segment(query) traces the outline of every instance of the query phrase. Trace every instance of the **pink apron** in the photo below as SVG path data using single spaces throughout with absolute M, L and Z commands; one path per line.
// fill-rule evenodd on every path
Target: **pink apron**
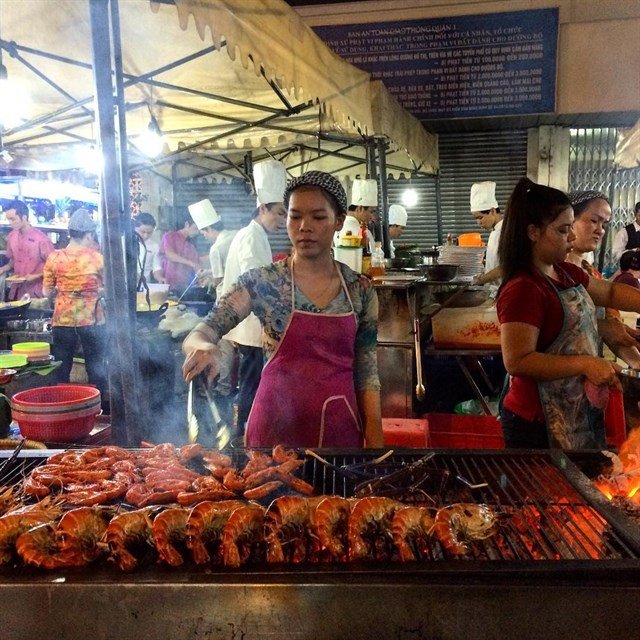
M 246 447 L 271 447 L 278 444 L 294 447 L 332 447 L 336 448 L 363 447 L 363 438 L 355 391 L 353 366 L 355 355 L 357 320 L 341 273 L 342 286 L 351 305 L 352 312 L 334 315 L 295 311 L 295 285 L 292 266 L 292 313 L 276 352 L 265 366 L 247 424 Z

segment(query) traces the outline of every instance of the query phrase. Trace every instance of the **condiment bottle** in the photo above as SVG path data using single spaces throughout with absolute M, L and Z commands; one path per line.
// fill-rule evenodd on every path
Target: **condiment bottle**
M 380 242 L 376 242 L 374 250 L 371 257 L 371 266 L 368 274 L 372 277 L 379 277 L 385 275 L 385 265 L 384 260 L 385 258 L 383 250 Z

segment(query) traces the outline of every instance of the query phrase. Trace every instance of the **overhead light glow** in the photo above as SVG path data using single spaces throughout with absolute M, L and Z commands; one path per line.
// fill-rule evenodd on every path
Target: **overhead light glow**
M 29 109 L 30 103 L 28 93 L 20 83 L 14 80 L 8 78 L 6 67 L 0 64 L 0 127 L 6 129 L 10 129 L 17 126 L 25 121 L 25 116 Z
M 164 147 L 164 141 L 161 130 L 155 117 L 152 116 L 149 124 L 146 130 L 139 136 L 133 140 L 134 144 L 147 156 L 153 158 L 158 156 L 162 151 Z
M 418 195 L 416 189 L 410 188 L 404 191 L 402 195 L 402 202 L 405 207 L 412 207 L 416 205 L 418 201 Z
M 87 172 L 96 175 L 100 174 L 104 167 L 104 157 L 98 148 L 92 145 L 90 146 L 82 146 L 78 151 L 78 158 L 79 166 Z

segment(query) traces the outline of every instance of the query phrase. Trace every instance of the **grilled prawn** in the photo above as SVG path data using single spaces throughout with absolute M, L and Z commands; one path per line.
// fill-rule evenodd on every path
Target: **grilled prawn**
M 319 499 L 284 496 L 273 501 L 265 514 L 265 541 L 267 545 L 266 560 L 271 563 L 286 561 L 283 547 L 290 547 L 288 555 L 293 563 L 303 562 L 309 556 L 314 555 L 312 539 L 311 517 Z
M 0 564 L 8 563 L 13 556 L 16 540 L 23 533 L 33 527 L 53 520 L 60 515 L 60 511 L 59 506 L 48 498 L 46 498 L 39 503 L 26 506 L 8 513 L 0 518 Z
M 153 522 L 153 537 L 159 558 L 171 566 L 179 566 L 183 564 L 184 558 L 176 546 L 184 546 L 187 538 L 187 524 L 189 511 L 181 508 L 171 508 L 162 512 L 156 516 Z
M 16 541 L 16 551 L 25 563 L 49 570 L 65 567 L 78 566 L 79 562 L 76 556 L 65 554 L 61 551 L 57 536 L 56 526 L 51 522 L 44 522 L 20 534 Z
M 416 559 L 414 552 L 411 545 L 412 543 L 417 545 L 422 540 L 429 536 L 434 524 L 434 519 L 427 508 L 410 506 L 397 510 L 393 517 L 392 526 L 392 531 L 394 542 L 398 551 L 399 559 L 404 562 L 408 561 L 412 561 Z
M 325 552 L 330 560 L 345 560 L 347 552 L 347 528 L 351 506 L 351 502 L 344 498 L 336 496 L 328 496 L 321 499 L 315 508 L 314 521 L 315 530 L 321 550 Z
M 439 509 L 436 515 L 433 527 L 433 532 L 447 552 L 457 556 L 466 555 L 469 551 L 468 542 L 475 540 L 481 540 L 491 537 L 497 530 L 498 522 L 496 513 L 486 505 L 479 505 L 471 503 L 458 503 Z
M 348 535 L 350 551 L 350 558 L 354 560 L 372 558 L 378 555 L 380 543 L 384 544 L 390 536 L 390 526 L 394 513 L 404 505 L 396 501 L 388 498 L 373 497 L 357 499 L 350 515 L 348 527 Z
M 187 539 L 186 544 L 191 551 L 193 559 L 196 564 L 205 564 L 218 557 L 224 528 L 229 517 L 235 509 L 246 506 L 245 502 L 237 500 L 227 500 L 218 502 L 206 501 L 198 504 L 189 512 L 186 528 Z
M 106 538 L 110 551 L 123 571 L 130 571 L 138 566 L 140 560 L 137 556 L 153 547 L 153 534 L 151 517 L 152 509 L 146 508 L 120 514 L 111 519 L 106 531 Z
M 107 551 L 107 545 L 105 541 L 105 535 L 110 518 L 113 513 L 111 509 L 96 507 L 81 507 L 66 512 L 58 523 L 57 534 L 61 552 L 67 556 L 72 557 L 77 564 L 87 564 L 97 559 Z
M 259 505 L 247 505 L 236 509 L 232 512 L 224 527 L 222 538 L 223 561 L 225 566 L 236 568 L 248 560 L 255 545 L 263 540 L 264 516 L 264 510 Z

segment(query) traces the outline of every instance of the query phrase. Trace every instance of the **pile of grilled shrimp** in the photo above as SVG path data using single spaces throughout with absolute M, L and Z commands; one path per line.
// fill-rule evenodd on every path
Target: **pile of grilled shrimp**
M 23 494 L 9 488 L 0 491 L 0 561 L 0 565 L 18 561 L 45 569 L 82 567 L 106 556 L 125 572 L 155 561 L 174 567 L 188 564 L 236 568 L 249 563 L 300 563 L 364 561 L 368 560 L 409 561 L 430 557 L 437 543 L 445 556 L 460 557 L 469 554 L 471 542 L 495 535 L 499 524 L 495 512 L 485 505 L 455 504 L 439 508 L 411 505 L 386 497 L 344 498 L 332 495 L 313 496 L 313 487 L 292 474 L 304 463 L 295 452 L 277 445 L 270 455 L 261 452 L 247 451 L 248 462 L 242 471 L 231 467 L 231 459 L 219 453 L 204 451 L 198 444 L 177 449 L 165 444 L 146 451 L 131 451 L 110 447 L 58 454 L 33 471 L 24 482 Z M 186 464 L 197 456 L 210 472 L 208 477 L 192 471 Z M 265 506 L 256 501 L 282 489 L 299 495 L 281 495 Z M 39 499 L 34 504 L 24 504 L 24 495 Z M 109 470 L 112 476 L 96 477 L 93 473 Z M 111 490 L 112 483 L 125 485 L 124 490 Z

